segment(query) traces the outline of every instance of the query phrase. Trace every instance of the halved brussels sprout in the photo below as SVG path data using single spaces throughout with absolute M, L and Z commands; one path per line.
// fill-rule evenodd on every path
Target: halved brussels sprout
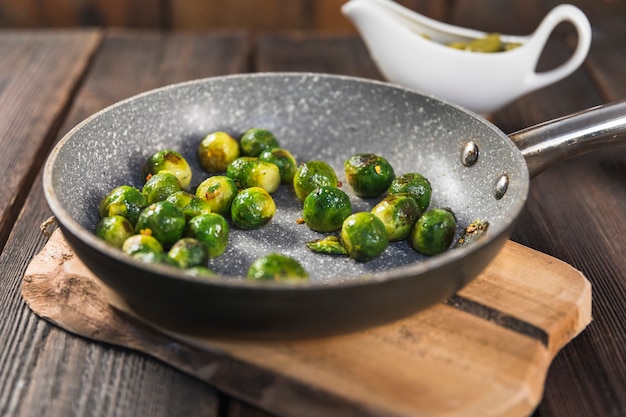
M 234 180 L 226 176 L 212 176 L 201 182 L 196 189 L 196 196 L 206 201 L 211 208 L 212 212 L 225 216 L 230 215 L 231 204 L 238 191 L 237 185 Z
M 370 153 L 363 153 L 354 155 L 344 162 L 344 167 L 347 180 L 357 196 L 368 198 L 377 197 L 383 194 L 388 188 L 395 176 L 394 171 L 390 163 L 383 157 Z
M 271 196 L 265 189 L 258 187 L 251 187 L 242 190 L 237 194 L 231 206 L 231 219 L 236 227 L 246 230 L 257 229 L 267 224 L 273 218 L 276 208 L 274 200 Z
M 146 198 L 139 189 L 128 185 L 122 185 L 111 190 L 99 203 L 99 216 L 103 218 L 115 215 L 119 215 L 125 217 L 134 225 L 143 209 L 149 204 Z
M 303 203 L 305 199 L 313 190 L 323 186 L 337 187 L 338 181 L 335 171 L 328 163 L 318 160 L 303 162 L 298 168 L 293 179 L 294 190 L 298 199 Z
M 198 215 L 188 221 L 185 232 L 185 236 L 192 237 L 202 242 L 206 245 L 209 258 L 214 258 L 223 254 L 227 247 L 229 236 L 229 227 L 224 217 L 216 213 Z
M 198 147 L 198 155 L 200 164 L 207 172 L 212 173 L 226 172 L 228 165 L 233 161 L 240 156 L 240 150 L 239 143 L 231 136 L 227 132 L 217 131 L 208 134 L 202 139 Z
M 160 201 L 150 205 L 143 210 L 138 219 L 135 229 L 136 233 L 145 234 L 149 234 L 158 240 L 164 246 L 170 246 L 183 236 L 186 223 L 186 218 L 182 211 L 168 201 Z
M 305 198 L 303 206 L 303 218 L 306 224 L 313 230 L 319 232 L 328 232 L 335 231 L 340 229 L 344 221 L 352 212 L 351 202 L 347 194 L 340 189 L 335 187 L 324 186 L 314 190 Z
M 359 262 L 366 262 L 380 255 L 387 248 L 389 243 L 386 229 L 384 224 L 380 219 L 370 212 L 359 212 L 351 215 L 344 221 L 341 231 L 341 240 L 350 257 Z
M 421 212 L 425 212 L 430 203 L 432 191 L 431 185 L 427 178 L 418 173 L 412 172 L 410 173 L 405 173 L 396 177 L 389 186 L 388 194 L 409 194 L 416 200 Z
M 308 279 L 308 274 L 299 262 L 294 258 L 278 253 L 270 253 L 254 261 L 248 270 L 247 277 L 256 280 L 271 280 L 276 281 L 299 280 Z
M 281 181 L 280 171 L 277 165 L 264 161 L 262 161 L 255 157 L 244 157 L 236 158 L 227 168 L 226 175 L 235 181 L 239 189 L 251 187 L 260 187 L 264 189 L 269 193 L 273 193 L 279 188 Z
M 150 156 L 144 165 L 143 170 L 144 178 L 158 173 L 164 171 L 168 172 L 174 175 L 178 180 L 182 189 L 186 189 L 189 187 L 192 177 L 192 171 L 186 159 L 178 152 L 170 149 L 167 149 L 156 152 Z
M 208 259 L 208 253 L 206 245 L 202 242 L 192 237 L 183 237 L 174 243 L 168 252 L 167 256 L 171 259 L 181 268 L 186 269 L 191 267 L 204 265 Z
M 212 212 L 211 205 L 205 200 L 198 197 L 194 194 L 184 191 L 179 191 L 168 196 L 166 200 L 174 205 L 181 210 L 187 219 L 192 218 L 201 214 L 207 214 Z
M 259 160 L 275 164 L 279 169 L 282 184 L 292 184 L 294 176 L 297 169 L 297 162 L 295 158 L 288 150 L 280 148 L 274 148 L 263 151 L 259 156 Z
M 95 234 L 103 240 L 116 247 L 121 248 L 125 240 L 135 234 L 134 227 L 129 220 L 122 216 L 118 215 L 111 216 L 102 218 L 97 224 L 95 230 Z
M 122 246 L 122 251 L 127 254 L 132 255 L 139 253 L 151 253 L 162 254 L 164 250 L 162 245 L 155 237 L 148 234 L 136 234 L 131 236 L 125 240 Z
M 241 153 L 246 156 L 258 157 L 264 150 L 276 148 L 280 147 L 278 142 L 273 133 L 268 130 L 260 128 L 251 128 L 242 134 L 239 143 L 241 149 Z
M 175 175 L 165 171 L 162 171 L 153 175 L 149 175 L 147 180 L 142 189 L 142 193 L 145 197 L 149 205 L 150 204 L 164 200 L 169 196 L 174 193 L 182 190 L 181 184 Z
M 398 241 L 403 240 L 409 237 L 415 223 L 422 213 L 417 203 L 414 198 L 407 194 L 398 194 L 396 195 L 389 195 L 374 206 L 371 212 L 383 221 L 388 234 L 389 241 Z
M 411 236 L 411 242 L 414 249 L 419 253 L 430 256 L 444 252 L 450 247 L 454 239 L 456 231 L 456 218 L 452 211 L 448 209 L 435 208 L 428 211 L 419 218 L 414 227 Z

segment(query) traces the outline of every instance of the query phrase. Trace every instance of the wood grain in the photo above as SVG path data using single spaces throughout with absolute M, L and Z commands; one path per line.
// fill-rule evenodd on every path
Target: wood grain
M 0 166 L 0 176 L 3 180 L 3 185 L 0 189 L 0 248 L 2 248 L 15 221 L 28 191 L 34 180 L 34 172 L 42 163 L 58 126 L 71 104 L 71 97 L 100 41 L 101 34 L 93 29 L 79 32 L 0 32 L 0 127 L 0 144 L 3 162 Z M 40 68 L 46 68 L 46 72 L 40 72 Z
M 14 225 L 0 259 L 0 315 L 8 319 L 0 321 L 0 415 L 14 416 L 71 415 L 96 416 L 135 415 L 165 416 L 172 415 L 197 415 L 216 416 L 221 412 L 218 393 L 210 386 L 146 356 L 137 355 L 129 350 L 89 341 L 72 335 L 40 319 L 29 310 L 20 295 L 21 281 L 30 258 L 44 245 L 45 239 L 38 227 L 51 215 L 41 190 L 40 164 L 29 167 L 33 183 L 24 189 L 24 202 L 14 209 L 21 214 L 13 219 Z M 89 115 L 105 106 L 146 89 L 192 78 L 246 70 L 250 52 L 247 35 L 218 33 L 195 36 L 184 34 L 169 37 L 156 32 L 144 33 L 111 31 L 104 39 L 92 64 L 99 68 L 89 72 L 84 67 L 80 76 L 82 82 L 76 91 L 66 91 L 72 106 L 56 124 L 49 122 L 50 135 L 58 137 Z M 28 78 L 21 83 L 40 85 L 49 77 L 46 71 L 33 71 L 41 68 L 32 66 Z M 86 42 L 80 32 L 74 32 L 68 44 Z M 35 103 L 46 112 L 45 103 Z M 17 73 L 10 72 L 10 77 L 20 77 Z M 16 43 L 18 49 L 21 42 L 27 42 L 28 38 Z M 21 102 L 21 110 L 29 106 Z M 3 224 L 8 217 L 2 217 Z
M 591 319 L 591 293 L 589 284 L 580 273 L 562 262 L 512 242 L 508 243 L 492 265 L 457 296 L 480 304 L 504 316 L 532 324 L 543 330 L 548 338 L 546 344 L 501 322 L 466 309 L 443 304 L 390 324 L 351 334 L 306 340 L 274 341 L 199 338 L 169 332 L 144 324 L 75 257 L 58 229 L 41 252 L 31 262 L 24 278 L 23 295 L 30 307 L 39 315 L 74 333 L 148 353 L 235 396 L 278 414 L 288 416 L 342 415 L 451 416 L 471 415 L 492 416 L 527 416 L 541 399 L 544 378 L 550 361 L 557 351 L 584 329 Z

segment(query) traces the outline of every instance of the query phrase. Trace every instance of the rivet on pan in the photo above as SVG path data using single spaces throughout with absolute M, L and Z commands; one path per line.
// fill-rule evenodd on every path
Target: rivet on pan
M 469 167 L 475 163 L 478 158 L 478 148 L 475 142 L 471 141 L 466 143 L 463 149 L 461 162 L 464 166 Z
M 509 182 L 509 176 L 506 174 L 502 174 L 497 180 L 495 186 L 494 192 L 494 196 L 496 200 L 500 200 L 505 194 L 508 188 Z

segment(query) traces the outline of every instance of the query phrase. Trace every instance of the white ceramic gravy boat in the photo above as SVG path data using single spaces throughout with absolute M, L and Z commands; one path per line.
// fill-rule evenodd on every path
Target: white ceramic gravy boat
M 560 80 L 569 75 L 579 67 L 587 56 L 591 41 L 591 29 L 589 21 L 583 12 L 574 6 L 566 4 L 557 6 L 546 15 L 533 34 L 526 36 L 500 35 L 501 40 L 506 43 L 521 43 L 520 47 L 504 52 L 483 53 L 455 49 L 445 45 L 450 42 L 477 39 L 485 36 L 486 32 L 459 27 L 437 21 L 417 13 L 390 0 L 350 0 L 342 6 L 342 11 L 356 26 L 378 68 L 387 80 L 461 105 L 477 113 L 489 114 L 525 94 Z M 578 32 L 578 45 L 568 60 L 556 68 L 536 73 L 536 65 L 544 46 L 555 27 L 563 21 L 571 22 Z

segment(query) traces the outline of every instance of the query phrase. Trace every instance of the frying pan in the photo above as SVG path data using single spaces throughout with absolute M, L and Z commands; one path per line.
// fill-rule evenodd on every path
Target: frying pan
M 147 321 L 183 333 L 253 337 L 308 337 L 352 331 L 397 319 L 445 300 L 477 276 L 492 261 L 508 238 L 527 199 L 530 178 L 554 162 L 623 138 L 626 130 L 626 103 L 617 103 L 529 129 L 508 136 L 481 117 L 455 105 L 387 83 L 344 76 L 309 73 L 269 73 L 216 77 L 178 84 L 143 93 L 102 110 L 71 129 L 53 149 L 45 166 L 43 183 L 46 199 L 68 243 L 86 266 L 132 310 Z M 222 129 L 237 137 L 249 127 L 262 127 L 273 131 L 283 148 L 290 150 L 300 162 L 316 159 L 326 161 L 335 169 L 353 203 L 353 211 L 370 210 L 378 200 L 360 198 L 352 194 L 343 174 L 343 162 L 354 153 L 371 152 L 386 157 L 397 173 L 420 172 L 430 180 L 433 190 L 431 207 L 450 207 L 460 223 L 457 235 L 474 219 L 490 222 L 486 234 L 477 241 L 428 258 L 418 254 L 405 242 L 394 243 L 379 257 L 366 263 L 314 253 L 304 243 L 322 237 L 298 222 L 302 206 L 289 186 L 284 185 L 274 194 L 277 210 L 273 221 L 257 231 L 240 231 L 232 227 L 227 251 L 208 265 L 219 274 L 209 278 L 190 277 L 172 267 L 140 263 L 94 236 L 99 200 L 112 188 L 124 184 L 142 187 L 141 167 L 149 155 L 166 147 L 180 151 L 193 167 L 192 187 L 208 176 L 197 163 L 196 148 L 206 133 Z M 245 272 L 254 259 L 270 252 L 280 252 L 298 259 L 311 277 L 306 283 L 246 281 Z

